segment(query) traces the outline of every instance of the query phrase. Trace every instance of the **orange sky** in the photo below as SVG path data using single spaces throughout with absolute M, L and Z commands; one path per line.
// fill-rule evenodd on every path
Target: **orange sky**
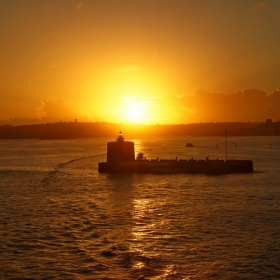
M 266 105 L 260 109 L 262 102 L 252 109 L 251 103 L 261 102 L 258 93 L 243 98 L 243 103 L 226 103 L 228 107 L 239 106 L 229 115 L 220 106 L 222 98 L 232 102 L 239 99 L 245 89 L 258 89 L 269 95 L 279 89 L 280 57 L 280 23 L 279 19 L 280 1 L 274 0 L 195 1 L 191 0 L 63 0 L 0 0 L 0 34 L 1 38 L 0 51 L 0 124 L 20 122 L 72 121 L 76 118 L 80 121 L 100 121 L 134 123 L 179 123 L 217 121 L 233 121 L 262 120 L 267 117 L 271 105 L 277 112 L 279 98 L 264 97 Z M 195 91 L 203 89 L 210 93 L 210 101 L 207 102 Z M 235 99 L 229 97 L 230 92 L 235 95 Z M 280 118 L 275 112 L 274 118 Z M 243 104 L 245 99 L 249 104 Z

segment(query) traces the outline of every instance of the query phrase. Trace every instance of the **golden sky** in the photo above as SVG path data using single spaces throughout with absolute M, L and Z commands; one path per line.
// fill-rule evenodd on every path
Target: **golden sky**
M 131 123 L 180 123 L 216 121 L 237 121 L 258 120 L 268 117 L 267 113 L 272 105 L 278 109 L 269 96 L 274 92 L 274 100 L 280 101 L 277 94 L 280 83 L 279 79 L 280 67 L 280 0 L 236 0 L 232 1 L 218 0 L 68 0 L 0 0 L 0 113 L 1 125 L 16 118 L 22 122 L 65 121 L 101 121 Z M 229 115 L 220 106 L 225 99 L 231 103 L 226 106 L 237 106 L 236 110 Z M 257 89 L 264 92 L 263 100 L 257 90 L 254 94 L 244 95 L 245 89 Z M 205 96 L 196 91 L 201 89 L 209 93 L 210 102 L 205 102 Z M 264 107 L 260 107 L 263 101 L 267 103 Z M 280 118 L 275 112 L 275 118 Z M 256 104 L 252 110 L 252 103 Z

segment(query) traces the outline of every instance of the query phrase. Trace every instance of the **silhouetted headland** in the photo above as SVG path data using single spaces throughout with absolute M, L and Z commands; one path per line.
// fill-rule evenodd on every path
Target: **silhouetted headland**
M 227 127 L 229 136 L 251 136 L 280 135 L 280 122 L 273 122 L 269 119 L 263 123 L 241 122 L 200 123 L 169 125 L 152 125 L 130 124 L 119 124 L 103 122 L 62 122 L 42 124 L 26 125 L 15 126 L 9 125 L 0 125 L 0 139 L 67 139 L 82 138 L 105 137 L 113 137 L 119 129 L 125 130 L 128 137 L 151 136 L 179 136 L 183 135 L 204 136 L 223 136 L 224 127 Z
M 135 160 L 134 142 L 128 141 L 125 142 L 121 132 L 115 142 L 107 142 L 107 161 L 98 163 L 98 171 L 101 173 L 149 173 L 164 174 L 168 173 L 172 174 L 183 173 L 195 173 L 216 174 L 214 175 L 233 173 L 249 173 L 253 172 L 253 161 L 249 160 L 218 160 L 220 159 L 211 160 L 207 158 L 204 160 L 197 160 L 192 158 L 188 160 L 186 159 L 182 159 L 164 160 L 154 159 L 148 160 L 140 152 Z

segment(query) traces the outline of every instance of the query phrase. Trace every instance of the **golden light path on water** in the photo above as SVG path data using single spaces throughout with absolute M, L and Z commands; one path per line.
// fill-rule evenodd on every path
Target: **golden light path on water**
M 143 220 L 148 220 L 147 215 L 149 211 L 149 201 L 146 199 L 134 199 L 133 202 L 133 219 L 135 220 L 135 224 L 132 229 L 133 241 L 135 241 L 135 244 L 140 244 L 138 245 L 134 247 L 132 242 L 132 250 L 144 255 L 144 251 L 141 245 L 140 245 L 142 241 L 146 239 L 146 235 L 154 226 L 155 225 L 150 222 L 151 223 L 143 223 Z M 139 269 L 145 267 L 145 260 L 142 260 L 135 264 L 134 267 Z M 146 262 L 149 261 L 147 257 Z
M 153 253 L 151 249 L 150 251 L 145 248 L 145 240 L 152 239 L 153 246 L 156 246 L 157 238 L 163 239 L 169 238 L 169 235 L 164 234 L 159 237 L 157 237 L 157 232 L 164 228 L 167 221 L 163 217 L 161 213 L 156 213 L 155 208 L 156 210 L 157 206 L 152 204 L 157 204 L 160 202 L 153 202 L 149 199 L 142 198 L 144 199 L 133 199 L 133 214 L 134 224 L 135 224 L 132 228 L 133 241 L 131 245 L 131 250 L 137 252 L 141 255 L 146 256 L 142 258 L 142 260 L 134 264 L 134 269 L 140 269 L 150 265 L 151 258 L 157 257 L 158 253 Z M 169 275 L 172 270 L 173 265 L 171 265 L 166 268 L 166 272 L 160 277 L 164 277 L 164 274 Z M 156 277 L 155 277 L 152 279 L 161 279 Z M 135 247 L 134 244 L 138 244 Z M 152 236 L 154 233 L 154 237 Z

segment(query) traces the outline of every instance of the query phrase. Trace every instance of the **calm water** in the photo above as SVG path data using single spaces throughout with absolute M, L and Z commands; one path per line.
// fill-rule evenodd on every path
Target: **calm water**
M 252 159 L 257 172 L 252 174 L 236 174 L 217 176 L 195 175 L 182 174 L 178 175 L 158 175 L 148 174 L 120 175 L 98 174 L 97 163 L 106 159 L 106 143 L 115 139 L 90 139 L 46 141 L 34 140 L 0 140 L 0 279 L 140 279 L 215 279 L 280 279 L 280 138 L 272 137 L 247 137 L 245 138 L 229 138 L 228 143 L 228 158 L 243 159 Z M 154 138 L 129 139 L 135 142 L 136 152 L 141 151 L 149 158 L 202 158 L 225 158 L 224 138 L 166 137 Z M 185 148 L 186 142 L 194 142 L 195 148 Z

